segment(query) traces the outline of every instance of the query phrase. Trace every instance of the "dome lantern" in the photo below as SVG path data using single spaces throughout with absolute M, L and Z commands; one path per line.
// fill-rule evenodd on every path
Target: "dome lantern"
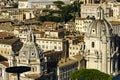
M 97 14 L 98 18 L 97 19 L 103 20 L 104 18 L 104 11 L 102 7 L 101 9 L 101 6 L 97 8 Z

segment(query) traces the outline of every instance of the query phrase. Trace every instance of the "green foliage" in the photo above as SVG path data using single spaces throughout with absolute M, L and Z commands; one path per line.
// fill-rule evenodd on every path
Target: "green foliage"
M 11 5 L 15 8 L 18 8 L 18 3 L 14 3 Z
M 57 16 L 53 16 L 47 15 L 45 16 L 40 16 L 39 18 L 41 22 L 48 21 L 59 22 L 61 18 Z
M 63 5 L 65 3 L 62 1 L 54 1 L 53 3 L 57 5 Z
M 64 6 L 64 2 L 60 1 L 55 1 L 53 2 L 60 10 L 62 6 L 63 4 Z
M 98 71 L 100 70 L 92 69 L 80 69 L 82 70 L 77 70 L 71 73 L 70 78 L 73 80 L 79 79 L 86 80 L 112 80 L 112 76 L 109 75 L 105 73 Z
M 44 16 L 40 16 L 39 19 L 39 20 L 43 22 L 46 21 L 50 21 L 61 22 L 65 22 L 65 23 L 72 20 L 74 21 L 77 13 L 78 16 L 80 16 L 80 3 L 77 1 L 76 1 L 72 4 L 68 5 L 64 5 L 64 2 L 60 1 L 54 1 L 56 2 L 52 2 L 60 9 L 58 10 L 46 10 L 48 9 L 43 10 L 43 12 L 47 12 L 48 14 Z

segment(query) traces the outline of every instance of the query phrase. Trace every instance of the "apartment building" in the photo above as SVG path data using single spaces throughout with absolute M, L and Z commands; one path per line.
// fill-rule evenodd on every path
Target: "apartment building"
M 9 65 L 7 61 L 1 61 L 0 64 L 0 80 L 8 80 L 9 77 L 7 72 L 5 70 L 8 66 L 9 68 Z M 0 58 L 1 58 L 1 57 L 0 56 Z
M 28 8 L 28 0 L 19 0 L 18 3 L 18 7 L 19 9 L 24 8 Z
M 14 52 L 15 52 L 15 53 L 19 51 L 22 46 L 22 43 L 21 43 L 19 38 L 16 38 L 11 34 L 7 32 L 1 32 L 0 35 L 0 55 L 1 55 L 8 59 L 10 54 Z
M 68 55 L 68 42 L 65 38 L 64 40 L 64 32 L 60 30 L 61 31 L 57 30 L 59 31 L 47 31 L 43 33 L 38 32 L 40 33 L 37 32 L 35 35 L 36 37 L 36 42 L 40 48 L 44 51 L 52 50 L 59 51 L 65 51 L 63 52 L 67 53 L 67 57 Z M 19 34 L 19 36 L 20 40 L 24 43 L 26 39 L 27 35 L 26 36 L 27 31 L 25 32 L 24 30 L 24 32 Z
M 67 58 L 65 59 L 63 59 L 59 61 L 57 68 L 57 75 L 58 79 L 56 80 L 71 80 L 70 77 L 70 75 L 73 71 L 78 69 L 78 61 L 73 59 Z
M 73 57 L 73 56 L 82 54 L 82 53 L 84 50 L 84 44 L 85 46 L 84 39 L 83 41 L 84 36 L 76 36 L 70 35 L 65 37 L 67 38 L 67 39 L 69 43 L 69 57 Z
M 76 31 L 79 31 L 81 33 L 85 33 L 86 32 L 88 27 L 92 21 L 91 19 L 80 18 L 76 18 L 75 21 L 75 27 Z
M 113 16 L 116 18 L 120 18 L 120 4 L 115 4 L 113 7 Z
M 66 22 L 68 23 L 64 24 L 64 29 L 65 27 L 66 32 L 74 32 L 76 30 L 75 27 L 75 23 L 73 22 Z
M 95 3 L 95 0 L 88 0 L 86 1 L 86 0 L 84 0 L 84 4 L 81 5 L 81 16 L 82 18 L 87 18 L 89 16 L 89 17 L 93 17 L 94 16 L 95 18 L 97 18 L 98 14 L 97 14 L 97 8 L 100 6 L 104 9 L 104 15 L 105 17 L 113 17 L 113 11 L 112 11 L 112 6 L 111 5 L 115 4 L 116 2 L 113 0 L 110 1 L 110 0 L 109 1 L 104 1 L 102 2 L 102 0 L 100 0 L 100 2 L 97 3 Z M 112 3 L 111 1 L 113 1 Z M 101 3 L 100 3 L 101 2 Z

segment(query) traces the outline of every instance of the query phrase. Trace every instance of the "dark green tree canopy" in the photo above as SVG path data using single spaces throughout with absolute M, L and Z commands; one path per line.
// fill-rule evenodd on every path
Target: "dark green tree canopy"
M 111 76 L 108 74 L 107 74 L 95 69 L 80 69 L 82 70 L 77 70 L 71 73 L 70 78 L 73 80 L 77 80 L 75 79 L 80 80 L 78 79 L 85 80 L 112 80 L 112 76 Z
M 42 15 L 39 17 L 38 17 L 41 22 L 48 21 L 62 22 L 66 22 L 65 23 L 70 21 L 74 21 L 76 17 L 78 17 L 79 16 L 80 18 L 80 8 L 81 2 L 80 4 L 79 0 L 75 1 L 73 4 L 65 5 L 64 6 L 64 2 L 60 1 L 54 1 L 53 3 L 57 6 L 58 10 L 53 10 L 47 9 L 43 10 L 43 12 L 47 12 L 47 14 L 46 15 Z
M 55 1 L 52 3 L 59 5 L 63 5 L 65 3 L 61 1 Z

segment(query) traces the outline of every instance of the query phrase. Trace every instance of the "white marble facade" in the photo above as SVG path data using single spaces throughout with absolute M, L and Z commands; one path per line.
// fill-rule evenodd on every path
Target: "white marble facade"
M 118 70 L 118 67 L 116 67 L 116 65 L 118 66 L 117 56 L 115 59 L 114 55 L 115 56 L 117 52 L 117 47 L 115 46 L 114 35 L 112 31 L 112 27 L 110 23 L 105 19 L 103 13 L 104 15 L 104 10 L 100 7 L 99 6 L 97 10 L 98 16 L 97 20 L 93 21 L 89 27 L 88 26 L 88 30 L 86 34 L 85 35 L 85 48 L 86 46 L 85 51 L 86 52 L 82 55 L 86 58 L 87 62 L 86 68 L 98 69 L 99 70 L 106 73 L 111 74 Z M 115 51 L 116 49 L 116 53 Z

